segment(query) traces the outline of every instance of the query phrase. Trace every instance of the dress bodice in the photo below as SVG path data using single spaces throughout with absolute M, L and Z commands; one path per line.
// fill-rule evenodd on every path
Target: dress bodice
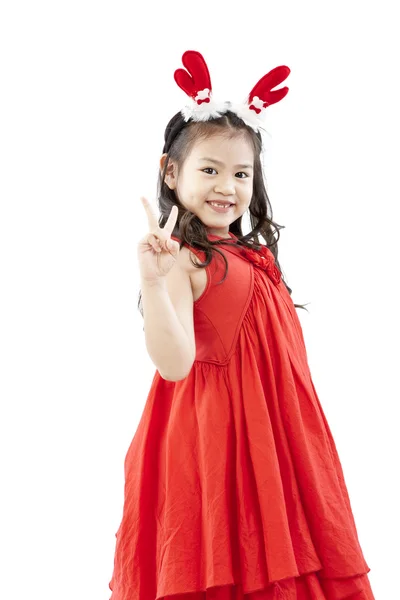
M 239 255 L 253 263 L 255 266 L 265 270 L 271 281 L 277 285 L 281 280 L 281 274 L 275 262 L 275 258 L 272 252 L 265 246 L 261 244 L 261 249 L 258 251 L 254 249 L 243 246 L 232 246 L 239 250 Z M 209 233 L 208 238 L 212 240 L 215 239 L 223 239 L 222 236 L 217 236 Z M 239 239 L 231 232 L 229 232 L 230 238 L 234 240 Z

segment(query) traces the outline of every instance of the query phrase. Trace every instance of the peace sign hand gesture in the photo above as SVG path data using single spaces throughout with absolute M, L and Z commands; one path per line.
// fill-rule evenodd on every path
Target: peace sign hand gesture
M 140 197 L 147 214 L 149 227 L 149 232 L 138 242 L 138 252 L 139 266 L 142 280 L 150 282 L 156 282 L 167 275 L 175 263 L 179 254 L 180 248 L 179 242 L 171 239 L 171 234 L 174 229 L 178 215 L 178 207 L 174 205 L 171 210 L 170 215 L 163 229 L 159 226 L 157 217 L 152 207 L 146 198 Z

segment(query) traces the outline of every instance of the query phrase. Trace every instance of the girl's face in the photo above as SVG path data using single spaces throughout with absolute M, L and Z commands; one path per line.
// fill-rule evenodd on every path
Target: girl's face
M 208 233 L 223 237 L 229 237 L 229 225 L 240 217 L 248 208 L 252 197 L 253 187 L 253 172 L 254 156 L 252 147 L 249 141 L 242 136 L 238 136 L 231 139 L 216 134 L 211 137 L 194 144 L 192 150 L 185 160 L 181 170 L 178 174 L 177 166 L 170 161 L 168 167 L 165 180 L 170 189 L 174 189 L 179 200 L 185 208 L 196 214 L 204 224 Z M 234 204 L 225 212 L 217 212 L 209 205 L 207 201 L 224 201 Z M 162 170 L 167 156 L 163 154 L 160 161 L 160 165 Z

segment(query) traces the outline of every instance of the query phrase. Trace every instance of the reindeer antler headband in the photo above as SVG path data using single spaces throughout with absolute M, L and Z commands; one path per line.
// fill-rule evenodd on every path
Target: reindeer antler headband
M 209 71 L 203 56 L 197 51 L 187 50 L 182 57 L 182 62 L 187 71 L 181 68 L 175 71 L 174 78 L 179 87 L 189 96 L 189 104 L 180 111 L 186 122 L 191 118 L 194 121 L 206 121 L 213 118 L 218 118 L 228 110 L 234 112 L 248 125 L 257 132 L 261 129 L 266 107 L 279 101 L 286 96 L 290 88 L 286 87 L 273 91 L 271 90 L 284 81 L 290 73 L 290 69 L 285 65 L 276 67 L 263 76 L 253 88 L 246 99 L 242 103 L 216 102 L 212 97 L 212 89 Z

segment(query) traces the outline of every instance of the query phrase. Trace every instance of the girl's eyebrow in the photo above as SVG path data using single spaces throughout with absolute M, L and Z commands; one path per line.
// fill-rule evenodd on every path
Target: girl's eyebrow
M 203 158 L 199 158 L 199 160 L 208 162 L 212 162 L 220 166 L 225 166 L 224 163 L 218 160 L 206 157 L 201 157 Z M 233 166 L 236 168 L 244 168 L 253 169 L 253 166 L 248 164 L 238 164 Z

